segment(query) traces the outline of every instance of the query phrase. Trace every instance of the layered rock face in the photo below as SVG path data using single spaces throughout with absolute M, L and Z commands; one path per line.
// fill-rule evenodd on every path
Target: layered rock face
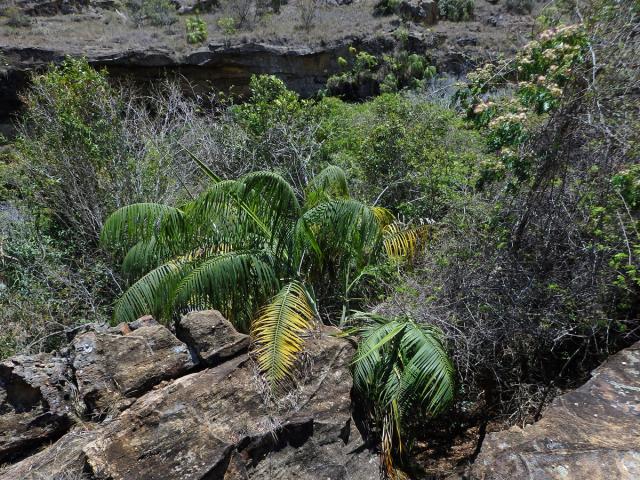
M 632 480 L 640 478 L 640 342 L 613 356 L 593 373 L 593 378 L 581 387 L 557 398 L 544 413 L 540 421 L 523 429 L 515 427 L 507 431 L 489 434 L 483 444 L 481 452 L 471 470 L 470 475 L 471 479 L 494 480 L 529 479 L 534 480 L 594 480 L 603 479 Z
M 292 478 L 306 479 L 359 480 L 378 478 L 378 459 L 366 449 L 351 417 L 351 380 L 349 369 L 354 347 L 346 340 L 335 338 L 328 328 L 308 338 L 296 387 L 285 397 L 274 403 L 247 353 L 248 338 L 238 333 L 217 311 L 207 311 L 184 316 L 177 334 L 186 344 L 149 318 L 113 329 L 93 327 L 75 337 L 71 348 L 57 356 L 18 357 L 0 364 L 0 402 L 0 453 L 6 460 L 27 457 L 0 470 L 0 480 L 59 478 L 77 478 L 123 480 L 170 479 L 190 480 L 219 479 L 230 480 Z M 36 449 L 51 441 L 55 443 L 36 453 Z

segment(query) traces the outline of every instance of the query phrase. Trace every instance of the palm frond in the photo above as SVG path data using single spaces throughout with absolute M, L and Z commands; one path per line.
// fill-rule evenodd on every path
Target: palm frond
M 385 251 L 388 257 L 394 260 L 411 258 L 415 255 L 428 237 L 431 227 L 427 224 L 407 228 L 399 223 L 391 223 L 384 228 L 383 237 L 383 243 Z
M 424 406 L 429 414 L 434 415 L 439 413 L 451 403 L 454 395 L 455 381 L 453 365 L 442 343 L 442 333 L 433 327 L 422 325 L 409 321 L 402 339 L 403 350 L 407 352 L 410 358 L 403 371 L 399 396 L 401 404 L 408 407 L 416 403 Z
M 215 308 L 219 310 L 241 331 L 248 331 L 250 320 L 260 304 L 278 290 L 279 282 L 272 261 L 264 251 L 232 251 L 219 254 L 200 262 L 186 275 L 182 278 L 175 288 L 172 302 L 177 308 L 194 309 Z
M 373 212 L 375 217 L 378 221 L 382 229 L 393 223 L 395 218 L 391 211 L 384 207 L 374 206 L 370 208 Z
M 325 201 L 337 199 L 346 199 L 350 197 L 346 174 L 339 166 L 329 165 L 319 173 L 311 180 L 306 189 L 305 209 L 309 209 Z
M 189 264 L 181 260 L 172 260 L 152 270 L 137 281 L 119 298 L 115 305 L 114 314 L 115 320 L 121 322 L 130 322 L 146 314 L 152 314 L 158 319 L 168 319 L 173 312 L 173 303 L 166 301 L 172 296 L 172 292 L 179 281 L 189 270 Z
M 184 227 L 184 214 L 180 209 L 158 203 L 137 203 L 120 208 L 111 214 L 106 220 L 101 233 L 100 241 L 105 245 L 118 249 L 125 247 L 129 247 L 142 240 L 149 240 L 154 236 L 165 235 L 169 238 Z
M 142 240 L 129 249 L 122 263 L 121 268 L 124 275 L 129 279 L 135 279 L 163 263 L 170 257 L 169 250 L 164 243 L 158 242 L 154 236 L 147 240 Z
M 349 199 L 347 200 L 333 200 L 320 204 L 306 212 L 302 217 L 309 232 L 312 232 L 316 243 L 326 255 L 345 258 L 349 257 L 356 261 L 361 263 L 377 250 L 381 236 L 381 230 L 373 212 L 369 207 L 358 201 Z
M 311 328 L 314 317 L 314 313 L 308 299 L 306 290 L 300 282 L 294 281 L 285 286 L 260 313 L 259 317 L 254 321 L 252 332 L 256 347 L 255 353 L 259 367 L 271 385 L 276 390 L 285 383 L 290 376 L 297 356 L 302 350 L 304 342 L 301 334 Z

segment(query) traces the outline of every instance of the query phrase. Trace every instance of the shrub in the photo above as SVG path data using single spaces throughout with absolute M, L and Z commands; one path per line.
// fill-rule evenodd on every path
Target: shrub
M 533 0 L 506 0 L 505 6 L 506 4 L 507 11 L 522 15 L 531 13 L 533 9 Z
M 6 25 L 10 27 L 17 28 L 23 28 L 31 26 L 31 18 L 25 14 L 23 12 L 20 8 L 11 6 L 6 8 L 2 11 L 2 15 L 6 18 Z
M 225 43 L 229 44 L 231 36 L 237 32 L 237 24 L 236 20 L 232 17 L 222 17 L 217 20 L 217 24 L 218 28 L 222 31 L 225 38 Z
M 401 0 L 379 0 L 374 7 L 374 15 L 379 16 L 385 16 L 394 14 L 397 10 Z
M 187 42 L 191 44 L 195 44 L 200 43 L 206 41 L 208 35 L 207 26 L 206 22 L 198 16 L 186 19 L 186 24 L 185 22 L 187 37 Z
M 475 4 L 475 0 L 439 0 L 438 5 L 440 17 L 455 22 L 472 20 L 473 16 Z
M 415 54 L 409 54 L 406 50 L 398 49 L 390 55 L 383 55 L 381 59 L 364 51 L 357 51 L 353 46 L 350 50 L 351 57 L 350 61 L 342 57 L 338 57 L 338 64 L 345 70 L 343 73 L 331 76 L 327 82 L 327 92 L 332 95 L 341 96 L 347 99 L 355 99 L 372 96 L 378 93 L 390 93 L 398 91 L 404 88 L 417 89 L 425 88 L 426 83 L 436 75 L 436 69 L 428 63 L 425 57 Z
M 149 98 L 137 101 L 134 91 L 119 90 L 110 86 L 104 72 L 95 71 L 84 59 L 68 59 L 59 66 L 54 66 L 45 73 L 33 77 L 30 90 L 24 95 L 25 111 L 20 121 L 17 148 L 21 164 L 30 180 L 23 188 L 31 201 L 52 215 L 59 227 L 71 233 L 76 244 L 95 243 L 106 213 L 135 199 L 147 200 L 171 197 L 184 188 L 182 184 L 189 169 L 175 170 L 174 146 L 169 139 L 184 137 L 175 120 L 176 111 L 167 111 L 171 108 L 184 108 L 182 114 L 189 115 L 189 106 L 175 102 L 164 106 L 161 101 L 152 104 L 157 120 L 153 120 L 148 112 Z M 156 122 L 172 122 L 172 137 L 155 128 Z
M 127 6 L 131 12 L 133 19 L 137 26 L 148 24 L 154 26 L 166 26 L 171 25 L 177 22 L 176 8 L 170 0 L 128 0 Z
M 312 27 L 318 11 L 320 0 L 297 0 L 296 7 L 301 26 L 306 32 L 310 31 Z

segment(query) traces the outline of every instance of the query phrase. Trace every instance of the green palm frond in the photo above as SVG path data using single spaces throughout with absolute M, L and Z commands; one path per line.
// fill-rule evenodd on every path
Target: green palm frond
M 234 251 L 216 255 L 198 263 L 194 268 L 179 281 L 174 290 L 172 303 L 179 309 L 194 309 L 215 308 L 222 312 L 240 331 L 248 331 L 251 318 L 261 304 L 278 290 L 279 284 L 278 278 L 274 269 L 273 260 L 263 251 Z
M 142 240 L 129 249 L 122 263 L 121 268 L 124 275 L 129 279 L 135 279 L 165 262 L 171 257 L 170 252 L 164 243 L 157 241 L 154 236 L 147 240 Z
M 346 200 L 333 200 L 320 204 L 306 212 L 302 217 L 306 229 L 311 232 L 316 243 L 326 256 L 343 257 L 351 257 L 357 262 L 361 262 L 366 259 L 377 250 L 381 237 L 381 230 L 373 212 L 369 207 L 358 201 L 350 199 Z M 305 238 L 302 234 L 297 238 Z
M 129 247 L 142 240 L 150 240 L 153 236 L 166 235 L 168 239 L 184 228 L 184 213 L 179 209 L 166 205 L 154 203 L 137 203 L 120 208 L 111 214 L 106 220 L 101 233 L 100 242 L 117 249 Z
M 172 260 L 152 270 L 137 281 L 119 298 L 115 305 L 114 314 L 115 320 L 121 322 L 130 322 L 146 314 L 151 314 L 160 319 L 169 319 L 173 311 L 173 303 L 166 301 L 172 296 L 172 292 L 179 281 L 190 269 L 189 263 L 179 260 Z
M 307 210 L 325 201 L 337 199 L 346 199 L 350 197 L 346 174 L 340 167 L 329 165 L 324 169 L 310 181 L 306 189 L 306 195 L 305 206 Z
M 311 328 L 314 318 L 314 311 L 310 304 L 306 290 L 300 282 L 293 281 L 282 288 L 269 304 L 262 309 L 258 318 L 254 322 L 252 333 L 256 346 L 255 354 L 260 369 L 266 377 L 272 387 L 276 389 L 286 383 L 292 372 L 297 355 L 302 351 L 304 342 L 302 334 Z
M 442 344 L 442 333 L 434 327 L 408 321 L 402 339 L 402 349 L 410 354 L 410 360 L 404 367 L 399 394 L 400 402 L 408 409 L 417 402 L 426 409 L 429 414 L 436 415 L 449 405 L 453 399 L 455 386 L 453 365 Z

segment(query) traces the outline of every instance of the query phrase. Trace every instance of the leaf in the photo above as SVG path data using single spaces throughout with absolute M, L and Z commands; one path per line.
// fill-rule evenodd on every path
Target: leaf
M 158 203 L 137 203 L 120 208 L 111 214 L 107 219 L 102 230 L 100 240 L 103 244 L 117 249 L 133 245 L 139 241 L 144 240 L 149 241 L 153 236 L 164 235 L 169 238 L 176 235 L 184 226 L 184 213 L 179 209 Z
M 194 309 L 215 308 L 219 310 L 241 331 L 249 331 L 249 323 L 260 304 L 278 290 L 279 282 L 273 267 L 273 260 L 261 251 L 239 251 L 219 254 L 205 259 L 183 277 L 175 289 L 171 303 L 180 308 Z
M 254 321 L 252 333 L 256 346 L 255 353 L 260 370 L 266 377 L 272 388 L 276 390 L 284 385 L 290 377 L 297 355 L 302 351 L 304 342 L 301 334 L 311 328 L 314 318 L 313 310 L 309 303 L 306 290 L 300 282 L 294 281 L 285 286 L 260 313 L 259 317 Z
M 311 180 L 306 189 L 305 209 L 309 209 L 325 201 L 340 199 L 348 199 L 350 196 L 345 172 L 340 167 L 329 165 Z
M 120 322 L 128 322 L 133 321 L 145 314 L 152 314 L 158 319 L 169 318 L 173 311 L 173 304 L 167 301 L 172 295 L 172 291 L 180 279 L 189 270 L 189 264 L 179 260 L 172 260 L 152 270 L 137 281 L 117 300 L 114 312 L 114 318 Z
M 430 225 L 426 224 L 410 228 L 404 228 L 400 223 L 393 223 L 388 225 L 384 228 L 383 239 L 383 243 L 385 251 L 388 257 L 392 259 L 406 259 L 411 258 L 416 254 L 422 243 L 427 237 L 431 227 Z

